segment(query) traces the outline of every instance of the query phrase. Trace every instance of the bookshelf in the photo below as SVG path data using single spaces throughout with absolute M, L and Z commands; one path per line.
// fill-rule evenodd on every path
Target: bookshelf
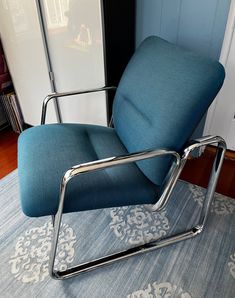
M 23 131 L 23 118 L 19 104 L 15 93 L 10 74 L 8 70 L 7 64 L 5 58 L 4 52 L 0 40 L 0 130 L 2 130 L 10 125 L 13 131 L 19 133 Z
M 0 99 L 1 105 L 0 124 L 2 127 L 2 129 L 10 125 L 13 131 L 18 133 L 22 132 L 24 127 L 23 118 L 19 104 L 15 93 L 13 88 L 12 88 L 7 91 L 1 92 Z

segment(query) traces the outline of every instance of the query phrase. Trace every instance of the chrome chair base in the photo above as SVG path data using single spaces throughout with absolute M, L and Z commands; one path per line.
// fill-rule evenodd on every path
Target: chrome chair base
M 111 254 L 101 258 L 75 266 L 70 268 L 65 271 L 53 271 L 52 277 L 56 279 L 66 279 L 77 275 L 81 273 L 90 271 L 99 267 L 110 264 L 116 261 L 122 260 L 129 257 L 154 250 L 160 248 L 191 238 L 197 235 L 202 231 L 202 227 L 197 226 L 186 232 L 175 235 L 171 237 L 165 238 L 161 240 L 147 243 L 143 245 L 137 246 L 124 251 L 118 252 L 120 253 Z
M 221 137 L 213 136 L 198 139 L 185 149 L 181 157 L 175 151 L 159 150 L 155 150 L 142 152 L 119 157 L 114 157 L 75 166 L 68 170 L 65 174 L 61 182 L 59 207 L 55 217 L 52 217 L 54 224 L 54 232 L 49 267 L 50 276 L 55 279 L 66 279 L 77 275 L 81 273 L 89 271 L 114 262 L 120 260 L 142 253 L 151 251 L 155 249 L 164 247 L 171 244 L 194 237 L 202 232 L 205 225 L 209 209 L 212 201 L 220 171 L 222 166 L 226 145 L 225 141 Z M 156 204 L 152 206 L 152 211 L 155 212 L 161 210 L 167 203 L 180 174 L 187 160 L 190 153 L 194 150 L 203 146 L 217 143 L 217 151 L 213 165 L 209 182 L 198 225 L 187 231 L 151 242 L 116 253 L 75 266 L 63 271 L 58 271 L 54 269 L 57 246 L 63 211 L 66 187 L 67 183 L 74 177 L 86 173 L 93 171 L 105 169 L 105 168 L 126 163 L 168 154 L 174 156 L 175 160 L 164 183 L 160 198 Z

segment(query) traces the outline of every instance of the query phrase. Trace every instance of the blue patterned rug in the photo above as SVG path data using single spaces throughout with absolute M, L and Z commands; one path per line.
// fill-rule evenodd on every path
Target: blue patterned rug
M 20 210 L 18 190 L 17 170 L 0 181 L 0 297 L 48 297 L 125 297 L 132 298 L 179 297 L 184 298 L 235 297 L 235 200 L 216 194 L 209 216 L 206 229 L 203 233 L 195 238 L 161 249 L 141 255 L 133 257 L 65 281 L 55 281 L 48 276 L 48 254 L 51 245 L 52 227 L 49 217 L 33 219 L 25 217 Z M 59 241 L 59 252 L 57 258 L 57 268 L 64 269 L 72 265 L 104 254 L 113 252 L 184 230 L 193 226 L 197 220 L 204 196 L 204 190 L 199 187 L 179 181 L 167 208 L 159 213 L 150 213 L 145 206 L 125 207 L 71 214 L 64 217 L 62 232 Z

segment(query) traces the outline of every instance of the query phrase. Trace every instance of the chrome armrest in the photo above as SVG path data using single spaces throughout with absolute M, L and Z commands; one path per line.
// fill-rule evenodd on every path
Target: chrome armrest
M 171 155 L 175 157 L 176 163 L 178 166 L 180 163 L 180 156 L 177 152 L 163 149 L 158 149 L 156 150 L 148 150 L 129 154 L 115 157 L 111 157 L 103 159 L 76 165 L 67 170 L 63 178 L 63 182 L 66 183 L 72 178 L 78 175 L 83 174 L 94 171 L 100 170 L 111 167 L 123 164 L 135 162 L 142 160 L 165 155 Z
M 49 101 L 55 98 L 67 97 L 68 96 L 78 95 L 90 93 L 103 91 L 116 90 L 116 88 L 115 86 L 111 86 L 109 87 L 105 87 L 93 89 L 87 90 L 81 90 L 66 92 L 58 93 L 54 93 L 47 95 L 43 101 L 41 117 L 41 125 L 45 124 L 47 108 Z
M 167 203 L 175 185 L 182 171 L 191 152 L 200 147 L 217 143 L 217 153 L 216 160 L 219 161 L 220 159 L 220 155 L 222 155 L 222 160 L 226 149 L 226 144 L 223 138 L 216 136 L 207 136 L 192 140 L 191 140 L 189 145 L 184 148 L 180 161 L 180 165 L 175 172 L 174 166 L 169 172 L 161 188 L 160 197 L 156 204 L 151 207 L 152 211 L 159 211 L 164 208 Z M 218 177 L 219 172 L 222 164 L 215 161 L 213 167 L 211 174 L 210 180 L 213 185 L 216 185 Z M 213 193 L 215 189 L 210 189 L 210 184 L 208 187 L 208 196 Z M 176 174 L 171 175 L 173 170 Z
M 175 175 L 176 176 L 180 166 L 180 160 L 181 160 L 180 156 L 177 152 L 163 149 L 156 150 L 148 150 L 140 152 L 134 153 L 129 154 L 121 156 L 107 158 L 77 165 L 76 165 L 67 170 L 64 175 L 61 181 L 60 188 L 60 200 L 58 209 L 57 214 L 62 214 L 63 207 L 64 203 L 65 192 L 67 184 L 71 179 L 79 175 L 95 171 L 102 170 L 107 168 L 124 164 L 134 162 L 159 156 L 164 156 L 169 155 L 174 157 L 175 161 L 173 169 L 171 171 L 170 179 L 174 179 Z
M 218 136 L 214 136 L 208 135 L 210 136 L 206 136 L 192 140 L 191 139 L 190 143 L 184 150 L 183 158 L 187 158 L 192 151 L 196 149 L 204 146 L 211 145 L 217 143 L 219 147 L 224 147 L 222 148 L 226 149 L 226 143 L 224 139 L 222 137 Z
M 151 150 L 142 151 L 142 152 L 128 154 L 123 156 L 113 157 L 108 158 L 82 164 L 76 165 L 67 170 L 64 175 L 61 182 L 61 193 L 60 198 L 64 197 L 64 192 L 67 184 L 70 180 L 76 176 L 86 173 L 99 170 L 119 165 L 138 161 L 159 156 L 164 156 L 169 155 L 174 157 L 175 161 L 170 169 L 164 181 L 160 191 L 160 196 L 156 204 L 152 205 L 151 208 L 152 211 L 159 211 L 164 208 L 167 203 L 177 181 L 185 165 L 190 153 L 197 148 L 211 144 L 218 143 L 217 152 L 217 159 L 219 160 L 219 155 L 224 155 L 226 148 L 226 144 L 222 137 L 216 136 L 207 136 L 195 140 L 191 142 L 191 144 L 184 149 L 182 156 L 175 151 L 167 150 L 163 149 Z M 214 162 L 213 169 L 211 175 L 212 180 L 214 185 L 215 180 L 217 181 L 218 177 L 218 173 L 220 170 L 222 163 Z M 209 190 L 208 193 L 215 191 L 208 186 Z

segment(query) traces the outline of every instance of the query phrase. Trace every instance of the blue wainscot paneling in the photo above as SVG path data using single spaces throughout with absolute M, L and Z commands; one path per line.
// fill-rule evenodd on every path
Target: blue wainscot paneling
M 174 43 L 212 58 L 219 59 L 221 49 L 229 10 L 231 0 L 136 0 L 137 5 L 136 18 L 136 47 L 140 44 L 143 39 L 150 35 L 156 35 Z M 205 116 L 193 136 L 194 137 L 198 137 L 202 135 L 205 121 Z
M 219 59 L 229 8 L 231 0 L 137 0 L 136 34 L 136 42 L 137 46 L 146 37 L 150 35 L 157 35 L 167 40 L 204 54 L 204 55 Z

